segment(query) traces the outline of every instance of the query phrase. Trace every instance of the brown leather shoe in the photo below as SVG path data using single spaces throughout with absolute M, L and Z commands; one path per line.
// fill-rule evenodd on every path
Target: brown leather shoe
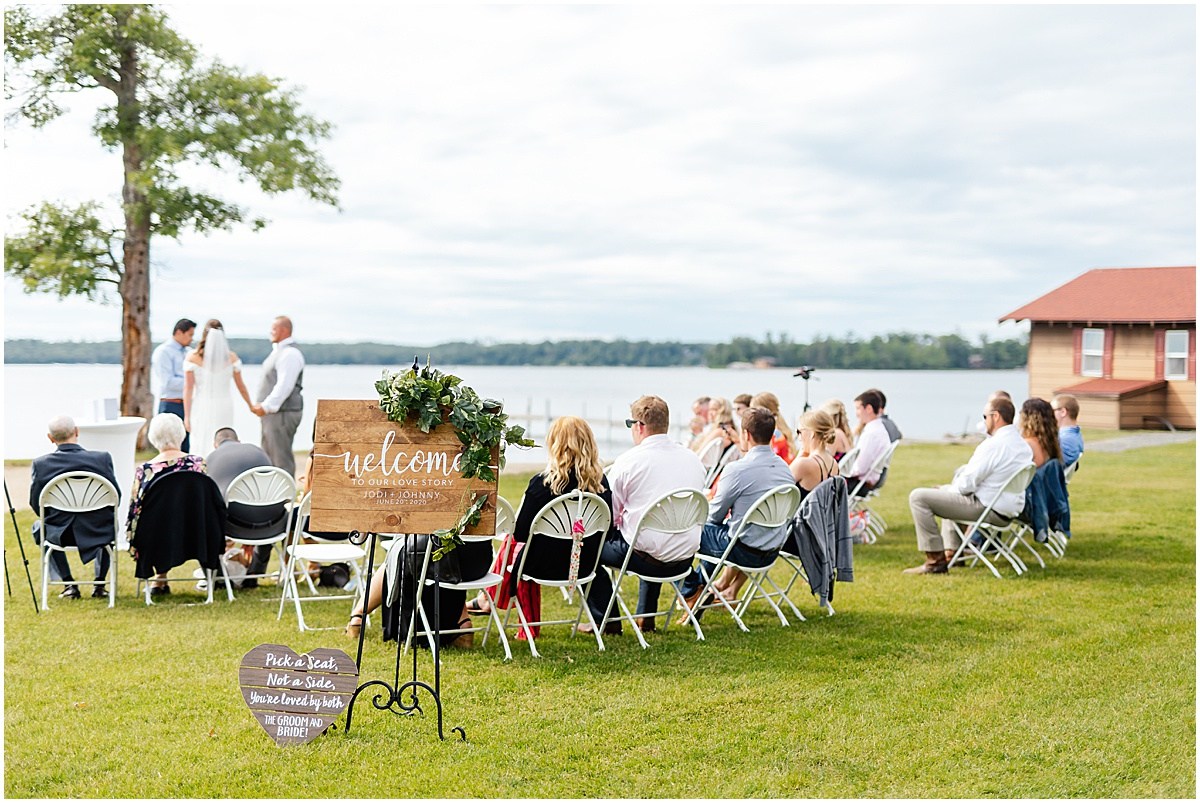
M 926 560 L 923 565 L 916 567 L 905 569 L 903 573 L 912 574 L 934 574 L 947 573 L 948 569 L 948 561 L 946 556 L 942 550 L 926 552 Z
M 655 617 L 640 617 L 636 619 L 637 626 L 644 633 L 656 631 Z
M 903 573 L 910 574 L 939 574 L 948 572 L 948 564 L 944 558 L 940 561 L 927 561 L 922 565 L 903 570 Z

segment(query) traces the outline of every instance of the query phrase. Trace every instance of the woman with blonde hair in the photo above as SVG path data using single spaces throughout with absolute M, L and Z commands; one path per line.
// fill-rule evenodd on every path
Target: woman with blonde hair
M 835 430 L 832 452 L 835 459 L 839 460 L 853 447 L 853 432 L 849 424 L 847 411 L 842 401 L 838 399 L 830 399 L 821 405 L 818 409 L 830 416 Z
M 552 422 L 545 440 L 548 462 L 542 471 L 531 478 L 523 497 L 512 534 L 502 544 L 492 570 L 506 579 L 488 594 L 482 593 L 467 606 L 467 612 L 475 615 L 486 614 L 493 603 L 501 609 L 507 609 L 512 595 L 519 595 L 526 614 L 532 620 L 540 619 L 540 585 L 520 581 L 506 570 L 519 562 L 519 553 L 530 537 L 530 527 L 536 514 L 552 500 L 577 489 L 600 496 L 611 509 L 612 503 L 611 491 L 604 475 L 594 434 L 586 421 L 576 416 L 563 416 Z M 572 541 L 538 536 L 536 549 L 527 558 L 525 567 L 532 575 L 552 576 L 570 561 Z M 577 564 L 581 569 L 595 565 L 601 539 L 592 539 L 591 543 L 585 542 Z M 520 629 L 517 638 L 524 639 L 524 629 Z M 534 636 L 538 636 L 538 628 L 533 627 Z
M 790 465 L 793 476 L 801 491 L 802 498 L 814 489 L 819 483 L 832 476 L 840 476 L 839 467 L 833 451 L 835 436 L 838 431 L 831 416 L 823 410 L 812 410 L 802 415 L 798 427 L 803 451 Z
M 1061 462 L 1061 452 L 1056 418 L 1051 404 L 1043 399 L 1035 397 L 1026 400 L 1021 406 L 1020 415 L 1020 432 L 1025 441 L 1029 444 L 1033 452 L 1033 463 L 1040 468 L 1048 460 L 1058 458 Z
M 751 407 L 761 407 L 768 410 L 774 415 L 776 422 L 776 429 L 770 444 L 773 451 L 789 464 L 798 450 L 794 436 L 786 420 L 780 413 L 780 405 L 777 396 L 770 392 L 761 392 L 754 396 L 751 403 Z

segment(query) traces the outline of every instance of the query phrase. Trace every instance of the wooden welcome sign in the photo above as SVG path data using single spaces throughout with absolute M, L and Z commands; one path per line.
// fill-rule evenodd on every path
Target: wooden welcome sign
M 310 531 L 430 534 L 455 525 L 468 506 L 471 492 L 490 495 L 479 523 L 465 532 L 472 534 L 494 534 L 497 482 L 463 478 L 459 467 L 461 444 L 452 425 L 446 423 L 425 434 L 413 422 L 390 422 L 376 400 L 323 400 L 318 401 L 314 439 Z M 493 455 L 493 465 L 498 459 L 498 448 Z

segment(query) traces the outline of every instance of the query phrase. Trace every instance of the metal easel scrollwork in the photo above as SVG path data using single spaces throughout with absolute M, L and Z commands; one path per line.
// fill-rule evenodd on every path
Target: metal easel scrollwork
M 418 678 L 418 651 L 414 632 L 411 667 L 411 677 L 401 682 L 401 664 L 403 652 L 403 639 L 397 636 L 394 672 L 391 683 L 381 679 L 367 681 L 357 687 L 347 709 L 345 732 L 349 734 L 355 705 L 360 695 L 370 689 L 376 692 L 369 700 L 376 710 L 389 711 L 398 716 L 410 716 L 424 713 L 418 692 L 426 692 L 436 706 L 438 738 L 445 741 L 443 707 L 440 690 L 440 568 L 439 562 L 432 562 L 434 598 L 432 617 L 432 656 L 434 676 L 432 685 Z M 353 531 L 348 535 L 351 542 L 360 546 L 369 541 L 367 570 L 363 592 L 364 614 L 359 634 L 356 662 L 362 677 L 362 658 L 367 629 L 365 612 L 375 567 L 374 562 L 378 533 Z M 412 598 L 413 612 L 420 603 L 420 590 L 415 579 L 410 580 L 406 571 L 400 571 L 397 603 L 401 607 L 406 594 Z M 411 559 L 413 534 L 405 534 L 398 537 L 404 539 L 404 560 Z M 457 733 L 462 741 L 466 741 L 466 733 L 462 727 L 453 727 L 450 732 Z M 409 625 L 410 629 L 416 629 L 418 617 L 414 615 Z M 397 544 L 391 548 L 398 549 L 401 545 Z

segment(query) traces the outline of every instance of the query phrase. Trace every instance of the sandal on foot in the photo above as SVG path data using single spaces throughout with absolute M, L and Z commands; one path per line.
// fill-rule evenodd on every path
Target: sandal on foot
M 348 623 L 344 631 L 344 635 L 349 638 L 356 639 L 360 637 L 363 618 L 363 614 L 352 614 Z
M 466 612 L 470 615 L 489 615 L 491 611 L 491 607 L 482 607 L 480 598 L 477 598 L 472 600 L 465 605 Z

